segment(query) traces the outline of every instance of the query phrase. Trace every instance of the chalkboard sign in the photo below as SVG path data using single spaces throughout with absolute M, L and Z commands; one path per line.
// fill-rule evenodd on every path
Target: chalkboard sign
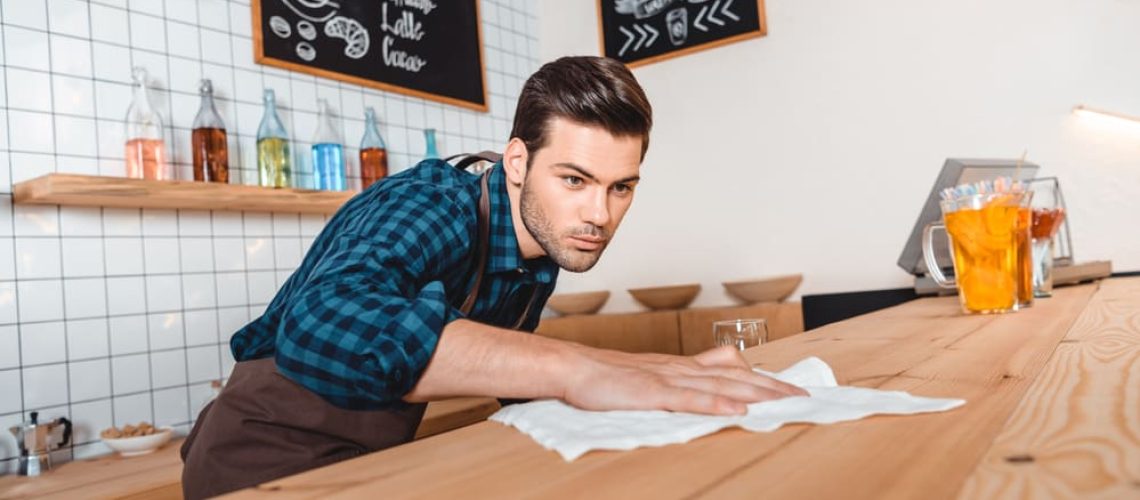
M 746 39 L 764 36 L 767 31 L 763 0 L 598 0 L 601 44 L 604 56 L 619 60 L 631 67 L 642 65 Z
M 479 6 L 478 0 L 252 0 L 252 14 L 255 60 L 259 63 L 434 100 L 481 111 L 487 111 L 486 85 L 483 64 Z

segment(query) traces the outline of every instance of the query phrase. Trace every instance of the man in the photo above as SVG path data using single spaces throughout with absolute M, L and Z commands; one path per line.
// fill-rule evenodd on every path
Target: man
M 584 409 L 658 409 L 715 414 L 741 414 L 747 403 L 803 393 L 800 389 L 754 373 L 736 350 L 719 348 L 691 357 L 607 351 L 522 333 L 534 329 L 560 269 L 581 273 L 593 267 L 615 233 L 634 196 L 652 122 L 650 103 L 631 73 L 617 61 L 593 57 L 569 57 L 545 65 L 526 82 L 519 99 L 511 137 L 499 164 L 477 177 L 438 160 L 428 160 L 353 197 L 330 221 L 262 316 L 237 332 L 230 343 L 238 363 L 223 393 L 202 412 L 183 449 L 185 464 L 183 483 L 187 499 L 215 495 L 409 441 L 413 437 L 427 400 L 476 395 L 506 398 L 558 398 Z

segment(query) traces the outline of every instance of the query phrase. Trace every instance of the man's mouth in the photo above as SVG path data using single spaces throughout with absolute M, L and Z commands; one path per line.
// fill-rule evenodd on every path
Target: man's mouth
M 579 236 L 571 236 L 570 239 L 572 243 L 578 250 L 590 252 L 596 251 L 601 249 L 606 241 L 606 239 L 604 238 L 592 236 L 581 235 Z

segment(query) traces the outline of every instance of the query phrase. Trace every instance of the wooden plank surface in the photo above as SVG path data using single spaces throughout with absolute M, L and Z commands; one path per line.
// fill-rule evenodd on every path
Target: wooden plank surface
M 1061 343 L 963 489 L 958 498 L 1140 498 L 1140 277 L 1107 281 Z
M 182 465 L 179 450 L 183 441 L 179 439 L 170 442 L 151 454 L 126 458 L 116 455 L 74 461 L 60 465 L 47 474 L 37 477 L 25 477 L 9 476 L 0 477 L 0 499 L 31 498 L 116 498 L 125 497 L 146 498 L 180 498 Z M 178 494 L 172 497 L 171 492 Z
M 482 421 L 497 411 L 501 406 L 496 398 L 476 397 L 462 397 L 432 402 L 427 405 L 424 415 L 416 432 L 415 439 L 420 439 Z
M 678 311 L 679 316 L 681 343 L 681 352 L 686 355 L 694 355 L 714 347 L 712 325 L 713 321 L 753 318 L 765 319 L 768 327 L 768 341 L 773 341 L 803 332 L 803 319 L 801 303 L 797 302 L 773 303 L 775 302 L 733 307 L 699 308 Z
M 575 342 L 589 346 L 631 352 L 653 352 L 671 354 L 679 354 L 681 350 L 678 326 L 677 311 L 656 311 L 639 313 L 595 315 L 577 315 L 543 320 L 534 332 L 544 336 Z
M 744 498 L 942 498 L 954 497 L 1004 425 L 1029 386 L 1096 290 L 1096 284 L 1057 290 L 1055 298 L 1043 300 L 1029 310 L 1003 316 L 962 316 L 955 297 L 922 299 L 751 349 L 746 355 L 759 366 L 776 371 L 812 354 L 830 363 L 842 384 L 906 390 L 921 396 L 966 398 L 966 406 L 949 412 L 905 417 L 883 416 L 826 426 L 792 425 L 767 434 L 728 430 L 681 445 L 621 452 L 592 452 L 569 464 L 516 431 L 491 421 L 276 481 L 234 494 L 238 498 L 351 498 L 393 492 L 412 497 L 516 497 L 687 498 L 691 497 Z
M 830 325 L 807 336 L 803 345 L 857 343 L 876 338 L 890 340 L 873 351 L 862 346 L 821 353 L 820 357 L 835 367 L 841 383 L 941 397 L 956 397 L 968 400 L 965 406 L 950 412 L 908 417 L 876 417 L 841 425 L 811 427 L 792 444 L 737 470 L 732 478 L 768 478 L 767 482 L 723 480 L 701 493 L 710 498 L 739 498 L 762 491 L 774 498 L 953 498 L 1060 340 L 1088 302 L 1096 286 L 1069 289 L 1029 309 L 1011 315 L 989 316 L 961 316 L 955 297 L 920 300 L 852 321 Z
M 320 191 L 299 189 L 279 189 L 257 186 L 184 181 L 158 181 L 117 177 L 64 174 L 49 174 L 28 181 L 17 183 L 14 187 L 13 202 L 19 204 L 38 204 L 133 208 L 189 209 L 332 214 L 357 192 Z
M 1088 261 L 1090 262 L 1076 263 L 1065 266 L 1058 266 L 1054 267 L 1052 273 L 1055 286 L 1078 283 L 1108 277 L 1112 274 L 1112 265 L 1111 261 Z
M 181 498 L 181 473 L 183 465 L 179 455 L 182 440 L 175 440 L 154 453 L 140 457 L 124 458 L 114 455 L 70 462 L 56 467 L 50 474 L 33 478 L 10 476 L 0 477 L 0 499 L 29 498 L 91 498 L 174 499 Z M 421 439 L 485 420 L 501 406 L 496 399 L 471 397 L 430 402 L 414 438 Z

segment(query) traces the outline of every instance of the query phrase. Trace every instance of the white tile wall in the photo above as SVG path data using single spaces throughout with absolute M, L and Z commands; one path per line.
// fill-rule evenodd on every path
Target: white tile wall
M 122 426 L 128 424 L 137 424 L 143 421 L 154 422 L 154 412 L 152 404 L 152 396 L 151 392 L 143 392 L 135 394 L 123 396 L 117 396 L 112 399 L 112 419 L 115 426 Z
M 85 278 L 81 279 L 70 279 L 64 280 L 65 314 L 68 319 L 76 319 L 104 317 L 107 315 L 106 280 L 102 278 Z
M 15 368 L 20 367 L 21 350 L 17 326 L 13 325 L 0 327 L 0 370 Z
M 116 355 L 146 352 L 148 348 L 148 336 L 146 316 L 141 315 L 109 317 L 110 353 Z
M 173 349 L 185 347 L 185 343 L 182 318 L 181 313 L 172 312 L 170 313 L 152 314 L 148 316 L 149 348 L 152 351 L 164 349 Z
M 16 287 L 15 282 L 7 282 L 5 283 L 0 283 L 0 323 L 11 324 L 16 323 L 18 318 L 17 310 Z
M 58 320 L 63 319 L 64 315 L 63 300 L 63 289 L 61 280 L 25 280 L 16 282 L 18 297 L 20 321 L 28 323 Z
M 0 398 L 0 410 L 6 413 L 15 412 L 20 412 L 23 406 L 22 401 L 22 383 L 20 370 L 5 370 L 0 372 L 0 393 L 4 394 L 5 398 Z M 15 443 L 13 442 L 8 445 L 15 449 Z
M 22 368 L 25 409 L 31 411 L 53 406 L 68 404 L 68 387 L 67 364 L 52 364 Z M 49 414 L 46 418 L 53 418 Z
M 373 106 L 379 114 L 393 172 L 407 168 L 420 158 L 425 143 L 420 128 L 435 127 L 443 154 L 500 147 L 509 131 L 514 104 L 524 79 L 538 66 L 534 9 L 529 0 L 481 0 L 490 113 L 482 113 L 254 64 L 248 0 L 0 0 L 0 257 L 0 429 L 17 424 L 32 410 L 45 410 L 45 418 L 71 414 L 76 425 L 74 445 L 59 456 L 90 457 L 108 452 L 96 436 L 104 427 L 147 420 L 186 430 L 212 392 L 209 382 L 227 376 L 234 363 L 228 344 L 230 335 L 263 310 L 325 224 L 325 216 L 309 215 L 11 205 L 12 184 L 55 171 L 117 176 L 123 174 L 123 117 L 131 99 L 131 66 L 145 66 L 156 89 L 152 100 L 166 121 L 168 148 L 181 175 L 189 176 L 189 129 L 198 104 L 196 85 L 203 76 L 213 79 L 218 106 L 230 133 L 230 162 L 235 182 L 255 181 L 254 139 L 261 116 L 261 94 L 266 85 L 275 89 L 282 119 L 292 135 L 303 186 L 311 182 L 306 155 L 315 124 L 316 98 L 327 98 L 340 120 L 350 160 L 363 131 L 363 106 Z M 0 474 L 10 471 L 16 443 L 0 431 Z M 349 162 L 350 186 L 359 186 L 357 165 Z
M 69 360 L 77 360 L 107 357 L 109 352 L 108 321 L 105 317 L 95 319 L 67 321 L 68 355 Z
M 64 237 L 61 242 L 63 272 L 68 276 L 77 277 L 93 277 L 104 276 L 106 272 L 104 265 L 105 259 L 103 241 L 97 238 L 70 238 Z
M 187 310 L 183 318 L 183 325 L 185 330 L 187 346 L 205 346 L 210 347 L 219 344 L 219 333 L 220 320 L 219 311 L 213 308 L 200 310 Z M 228 335 L 241 326 L 239 324 L 231 329 L 227 329 L 227 337 L 220 340 L 228 340 Z M 241 323 L 245 324 L 244 315 Z
M 73 429 L 73 439 L 78 443 L 97 441 L 100 431 L 112 425 L 111 399 L 102 398 L 93 401 L 72 403 Z M 81 454 L 78 446 L 76 452 L 77 459 L 94 455 L 98 453 Z M 100 447 L 97 452 L 103 452 L 101 442 L 94 445 Z
M 113 392 L 117 395 L 135 393 L 151 389 L 149 354 L 143 353 L 111 358 L 113 378 L 112 383 Z
M 70 397 L 73 402 L 106 399 L 111 395 L 110 364 L 109 359 L 101 358 L 87 361 L 77 362 L 69 364 L 70 390 Z
M 21 343 L 21 364 L 25 366 L 58 363 L 66 361 L 66 337 L 63 322 L 52 322 L 50 323 L 29 323 L 20 325 Z

